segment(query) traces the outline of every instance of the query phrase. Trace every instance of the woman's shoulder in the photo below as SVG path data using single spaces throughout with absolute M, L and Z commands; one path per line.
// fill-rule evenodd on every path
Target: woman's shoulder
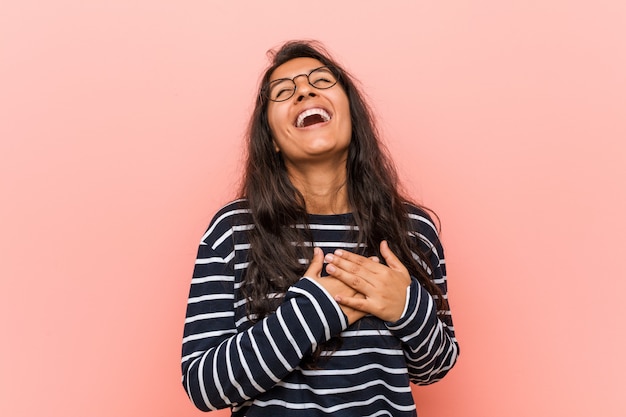
M 406 202 L 405 205 L 408 215 L 410 224 L 414 231 L 425 237 L 432 242 L 438 241 L 439 236 L 439 219 L 433 211 L 423 206 L 421 206 L 411 202 Z
M 248 200 L 244 198 L 240 198 L 229 202 L 218 209 L 214 215 L 210 225 L 222 222 L 226 222 L 232 224 L 240 224 L 251 221 L 250 214 L 251 212 L 249 207 Z
M 245 199 L 236 199 L 224 205 L 217 210 L 210 222 L 206 232 L 203 237 L 204 239 L 213 234 L 218 234 L 220 235 L 238 226 L 248 225 L 252 223 L 248 201 Z
M 214 220 L 215 219 L 226 216 L 235 216 L 241 214 L 245 214 L 250 213 L 249 205 L 247 199 L 243 198 L 239 198 L 231 201 L 227 203 L 218 209 L 214 216 Z

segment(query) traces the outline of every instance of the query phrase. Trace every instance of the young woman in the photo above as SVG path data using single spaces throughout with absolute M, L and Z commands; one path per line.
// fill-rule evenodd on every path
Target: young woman
M 428 384 L 440 379 L 454 366 L 459 353 L 447 300 L 445 262 L 435 223 L 425 210 L 400 194 L 395 169 L 381 146 L 370 110 L 347 72 L 318 43 L 297 41 L 284 44 L 273 56 L 273 62 L 264 74 L 249 127 L 247 161 L 240 197 L 219 210 L 201 240 L 193 276 L 184 331 L 182 364 L 183 384 L 193 403 L 202 411 L 231 407 L 233 416 L 416 416 L 415 406 L 409 383 Z

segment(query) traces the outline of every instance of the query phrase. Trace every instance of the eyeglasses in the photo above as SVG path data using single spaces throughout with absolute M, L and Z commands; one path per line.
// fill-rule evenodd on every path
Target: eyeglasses
M 326 66 L 322 66 L 313 70 L 307 74 L 299 74 L 292 78 L 283 78 L 274 80 L 268 84 L 264 90 L 264 95 L 270 100 L 276 102 L 280 102 L 288 100 L 295 94 L 296 88 L 295 78 L 302 76 L 306 76 L 309 84 L 316 89 L 328 89 L 334 86 L 337 82 L 337 77 L 330 67 Z

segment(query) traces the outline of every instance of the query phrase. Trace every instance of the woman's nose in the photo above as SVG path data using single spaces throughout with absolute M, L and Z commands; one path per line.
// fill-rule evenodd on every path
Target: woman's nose
M 297 76 L 294 80 L 296 87 L 296 101 L 302 101 L 306 96 L 313 97 L 316 95 L 313 88 L 308 81 L 308 78 L 305 76 Z

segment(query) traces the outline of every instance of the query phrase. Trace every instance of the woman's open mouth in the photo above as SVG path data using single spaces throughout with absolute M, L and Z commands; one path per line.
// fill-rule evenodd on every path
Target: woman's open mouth
M 299 114 L 297 118 L 295 123 L 296 127 L 301 128 L 308 127 L 316 124 L 323 123 L 330 121 L 331 117 L 329 113 L 325 110 L 321 108 L 312 108 L 306 110 Z

